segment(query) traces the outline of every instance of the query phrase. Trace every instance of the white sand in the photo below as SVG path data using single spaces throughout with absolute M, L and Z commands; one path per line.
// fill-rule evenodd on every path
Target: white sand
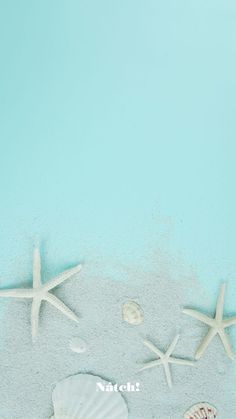
M 21 300 L 1 300 L 1 304 L 6 306 L 2 327 L 0 345 L 0 401 L 0 419 L 49 419 L 53 413 L 51 398 L 52 389 L 57 381 L 79 372 L 91 372 L 115 383 L 140 382 L 140 393 L 125 393 L 130 413 L 130 419 L 181 419 L 185 411 L 192 405 L 200 401 L 208 401 L 219 409 L 219 419 L 236 419 L 236 373 L 235 364 L 227 358 L 219 340 L 215 338 L 205 355 L 197 364 L 195 368 L 173 365 L 172 369 L 174 386 L 172 390 L 168 389 L 162 368 L 153 369 L 136 374 L 140 364 L 153 358 L 151 353 L 142 345 L 142 338 L 147 337 L 161 348 L 165 349 L 178 331 L 182 334 L 174 355 L 192 359 L 195 351 L 206 331 L 205 326 L 180 313 L 183 305 L 202 307 L 207 305 L 205 294 L 192 274 L 187 273 L 181 281 L 173 280 L 171 273 L 163 269 L 157 272 L 144 272 L 134 269 L 126 269 L 126 281 L 114 281 L 102 277 L 102 271 L 97 264 L 94 270 L 85 266 L 83 272 L 58 288 L 55 293 L 82 318 L 80 324 L 73 323 L 52 307 L 44 302 L 41 312 L 39 335 L 36 344 L 31 344 L 30 327 L 30 302 Z M 144 323 L 139 326 L 130 326 L 122 321 L 121 310 L 122 303 L 129 299 L 135 299 L 143 308 L 145 315 Z M 69 347 L 69 342 L 73 336 L 79 336 L 88 343 L 88 352 L 81 354 L 73 353 Z M 120 277 L 124 276 L 121 268 Z M 99 275 L 94 272 L 99 270 Z

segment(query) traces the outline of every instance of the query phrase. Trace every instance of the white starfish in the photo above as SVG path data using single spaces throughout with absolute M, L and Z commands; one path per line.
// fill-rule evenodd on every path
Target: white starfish
M 178 334 L 174 339 L 165 353 L 160 350 L 156 347 L 150 342 L 146 340 L 143 341 L 144 345 L 148 347 L 151 351 L 157 355 L 159 359 L 149 362 L 143 367 L 138 371 L 142 371 L 146 369 L 153 368 L 160 365 L 163 365 L 168 385 L 171 389 L 172 385 L 172 381 L 170 368 L 169 364 L 177 364 L 182 365 L 195 366 L 195 363 L 191 361 L 179 358 L 176 358 L 171 356 L 176 346 L 180 336 Z
M 210 328 L 206 336 L 200 345 L 196 353 L 195 358 L 198 359 L 202 356 L 209 345 L 214 336 L 218 334 L 222 342 L 226 352 L 231 359 L 234 359 L 234 354 L 232 349 L 227 335 L 225 329 L 233 325 L 236 325 L 236 317 L 233 317 L 226 319 L 223 318 L 224 306 L 224 300 L 226 284 L 223 284 L 221 287 L 220 293 L 218 297 L 216 308 L 216 313 L 214 318 L 208 316 L 198 311 L 190 309 L 184 309 L 183 312 L 188 315 L 189 315 L 198 320 L 209 326 Z
M 34 340 L 36 336 L 38 331 L 39 317 L 40 307 L 43 300 L 44 300 L 51 304 L 72 320 L 78 322 L 78 317 L 60 300 L 54 295 L 48 292 L 81 270 L 82 266 L 78 265 L 74 267 L 63 272 L 51 280 L 44 284 L 42 284 L 41 279 L 41 260 L 39 248 L 35 248 L 34 252 L 33 275 L 33 288 L 17 289 L 12 289 L 0 290 L 0 297 L 8 297 L 23 298 L 32 299 L 31 316 L 31 323 L 32 339 Z

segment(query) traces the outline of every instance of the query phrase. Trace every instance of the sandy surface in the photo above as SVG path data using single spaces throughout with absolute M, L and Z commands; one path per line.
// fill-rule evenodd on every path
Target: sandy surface
M 48 304 L 44 303 L 41 310 L 39 335 L 36 344 L 31 344 L 30 327 L 30 302 L 23 300 L 0 300 L 4 308 L 0 347 L 0 372 L 1 376 L 0 393 L 1 419 L 49 419 L 53 413 L 51 398 L 52 390 L 56 383 L 66 377 L 81 372 L 89 372 L 120 384 L 128 382 L 139 382 L 141 391 L 137 393 L 125 393 L 124 396 L 127 401 L 131 419 L 181 419 L 185 411 L 192 405 L 200 401 L 207 401 L 218 407 L 221 419 L 236 419 L 236 373 L 235 364 L 226 357 L 220 341 L 215 338 L 204 357 L 197 363 L 195 368 L 174 365 L 172 369 L 174 387 L 169 391 L 162 368 L 153 369 L 136 374 L 140 364 L 154 358 L 142 342 L 142 338 L 147 337 L 164 350 L 178 332 L 182 335 L 174 354 L 192 359 L 199 343 L 206 332 L 205 326 L 181 313 L 182 306 L 208 307 L 209 295 L 200 286 L 196 278 L 189 273 L 180 281 L 173 279 L 170 273 L 142 272 L 126 268 L 126 281 L 112 280 L 95 273 L 96 269 L 92 269 L 85 266 L 82 272 L 57 288 L 54 292 L 60 298 L 81 317 L 81 322 L 76 325 Z M 139 326 L 130 326 L 122 321 L 121 312 L 122 303 L 132 298 L 141 305 L 145 314 L 145 322 Z M 72 353 L 69 347 L 69 341 L 76 336 L 83 338 L 88 344 L 88 352 L 81 354 Z

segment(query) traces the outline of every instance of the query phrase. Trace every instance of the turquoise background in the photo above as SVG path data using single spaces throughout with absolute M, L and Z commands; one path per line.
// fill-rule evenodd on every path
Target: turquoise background
M 236 3 L 228 0 L 188 1 L 103 1 L 22 1 L 1 2 L 0 25 L 1 59 L 0 188 L 1 194 L 0 217 L 0 233 L 1 287 L 30 280 L 33 244 L 39 239 L 46 249 L 48 270 L 52 273 L 68 264 L 100 258 L 105 261 L 104 268 L 113 279 L 112 264 L 114 259 L 137 266 L 151 264 L 156 250 L 160 248 L 181 258 L 187 266 L 192 266 L 201 281 L 208 284 L 215 293 L 219 290 L 216 284 L 224 280 L 234 281 L 236 277 L 235 244 L 236 228 L 235 170 L 236 24 Z

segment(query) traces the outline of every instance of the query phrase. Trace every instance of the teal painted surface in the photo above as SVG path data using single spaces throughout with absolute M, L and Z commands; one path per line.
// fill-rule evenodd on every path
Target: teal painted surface
M 24 0 L 20 2 L 1 2 L 0 25 L 1 59 L 0 75 L 1 85 L 0 163 L 1 219 L 1 284 L 14 283 L 23 278 L 29 279 L 31 270 L 31 250 L 36 236 L 45 243 L 48 253 L 49 270 L 59 269 L 62 265 L 99 254 L 107 260 L 117 257 L 134 264 L 149 263 L 150 252 L 161 244 L 172 254 L 180 254 L 187 265 L 192 265 L 203 282 L 208 281 L 213 291 L 222 279 L 234 281 L 236 277 L 235 244 L 236 226 L 235 174 L 236 8 L 234 1 L 115 1 L 50 1 L 32 2 Z

